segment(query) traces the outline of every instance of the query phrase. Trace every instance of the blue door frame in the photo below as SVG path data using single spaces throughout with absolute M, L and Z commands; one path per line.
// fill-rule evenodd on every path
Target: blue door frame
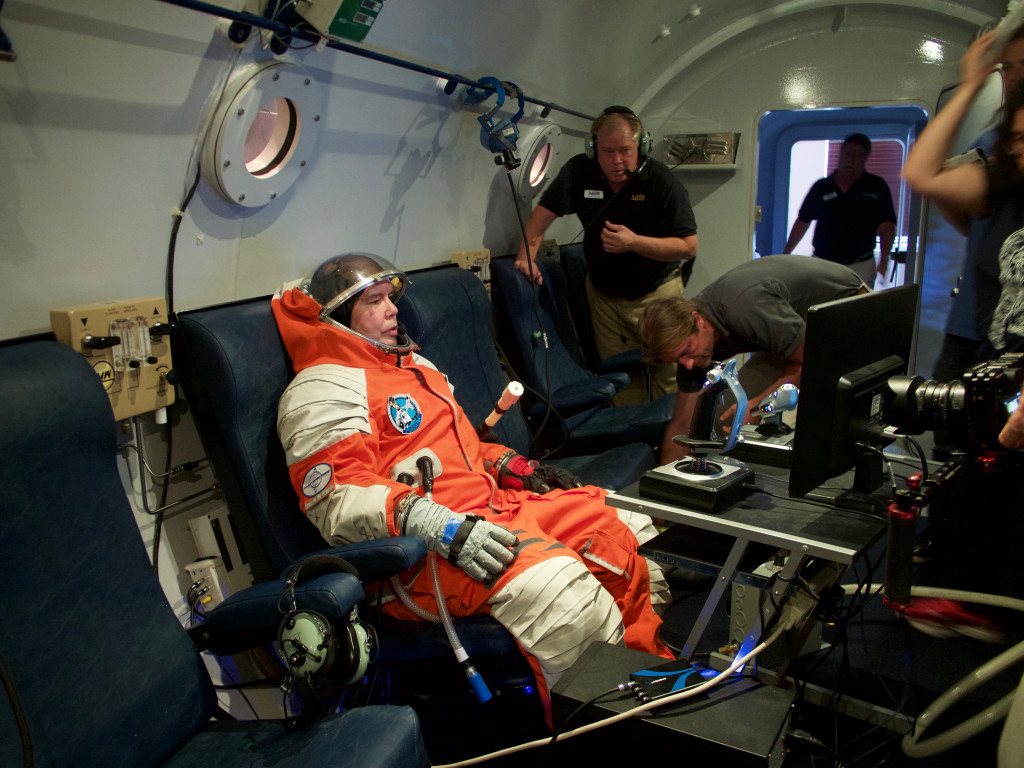
M 803 140 L 841 140 L 851 132 L 862 132 L 876 139 L 899 139 L 909 147 L 927 121 L 926 111 L 920 106 L 901 105 L 868 107 L 777 110 L 766 112 L 759 121 L 758 136 L 758 159 L 757 204 L 761 209 L 761 217 L 756 226 L 754 248 L 757 254 L 766 255 L 783 252 L 788 235 L 787 211 L 792 145 Z M 909 212 L 909 242 L 907 268 L 908 282 L 913 272 L 916 238 L 919 225 L 919 206 L 913 204 Z

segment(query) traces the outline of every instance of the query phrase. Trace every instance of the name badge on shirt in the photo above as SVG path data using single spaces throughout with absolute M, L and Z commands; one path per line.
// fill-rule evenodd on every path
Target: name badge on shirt
M 589 189 L 584 191 L 584 197 L 587 199 L 603 199 L 603 190 L 591 190 Z
M 822 200 L 824 201 L 828 201 L 837 197 L 839 195 L 835 192 L 831 192 L 824 195 L 823 194 Z

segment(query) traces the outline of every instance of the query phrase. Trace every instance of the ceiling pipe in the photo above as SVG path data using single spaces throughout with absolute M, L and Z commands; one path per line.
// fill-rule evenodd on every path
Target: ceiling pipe
M 458 84 L 462 84 L 494 92 L 493 86 L 456 74 L 447 72 L 335 40 L 326 38 L 317 33 L 298 28 L 244 11 L 236 11 L 199 0 L 160 0 L 166 3 L 216 16 L 270 31 L 281 37 L 294 37 L 313 43 L 322 43 L 331 48 L 445 80 L 445 93 L 452 95 Z M 566 107 L 524 96 L 525 101 L 542 107 L 540 115 L 544 119 L 553 110 L 592 121 L 596 117 Z

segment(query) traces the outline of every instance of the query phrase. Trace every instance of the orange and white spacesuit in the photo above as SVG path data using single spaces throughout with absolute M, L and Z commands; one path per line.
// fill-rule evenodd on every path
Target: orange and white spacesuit
M 447 606 L 453 617 L 489 614 L 511 631 L 532 665 L 546 705 L 551 687 L 592 641 L 623 642 L 630 648 L 673 658 L 657 636 L 662 621 L 655 609 L 667 605 L 668 589 L 660 569 L 637 553 L 638 542 L 657 534 L 648 517 L 606 506 L 604 489 L 588 486 L 537 493 L 498 487 L 495 465 L 510 449 L 482 441 L 456 401 L 448 381 L 401 332 L 393 345 L 366 338 L 329 315 L 342 302 L 313 299 L 299 282 L 281 288 L 272 300 L 275 318 L 297 374 L 279 402 L 278 429 L 303 510 L 332 546 L 403 533 L 400 503 L 422 492 L 417 460 L 426 455 L 434 463 L 433 501 L 456 513 L 470 513 L 513 532 L 519 541 L 511 548 L 516 557 L 500 574 L 481 582 L 444 559 L 438 564 Z M 405 276 L 376 256 L 349 254 L 329 261 L 342 272 L 359 263 L 358 275 L 341 283 L 348 301 L 368 286 L 389 279 L 396 287 L 395 302 L 404 290 Z M 401 574 L 409 596 L 428 611 L 437 609 L 426 569 Z M 385 610 L 399 619 L 420 620 L 397 600 L 386 603 Z M 397 479 L 404 474 L 414 478 L 412 485 Z

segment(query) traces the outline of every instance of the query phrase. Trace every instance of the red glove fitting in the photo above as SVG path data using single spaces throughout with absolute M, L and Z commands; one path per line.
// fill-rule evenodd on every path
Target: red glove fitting
M 534 468 L 525 457 L 519 455 L 515 455 L 508 460 L 500 469 L 498 477 L 499 485 L 502 489 L 523 490 L 525 486 L 524 479 L 534 474 Z

